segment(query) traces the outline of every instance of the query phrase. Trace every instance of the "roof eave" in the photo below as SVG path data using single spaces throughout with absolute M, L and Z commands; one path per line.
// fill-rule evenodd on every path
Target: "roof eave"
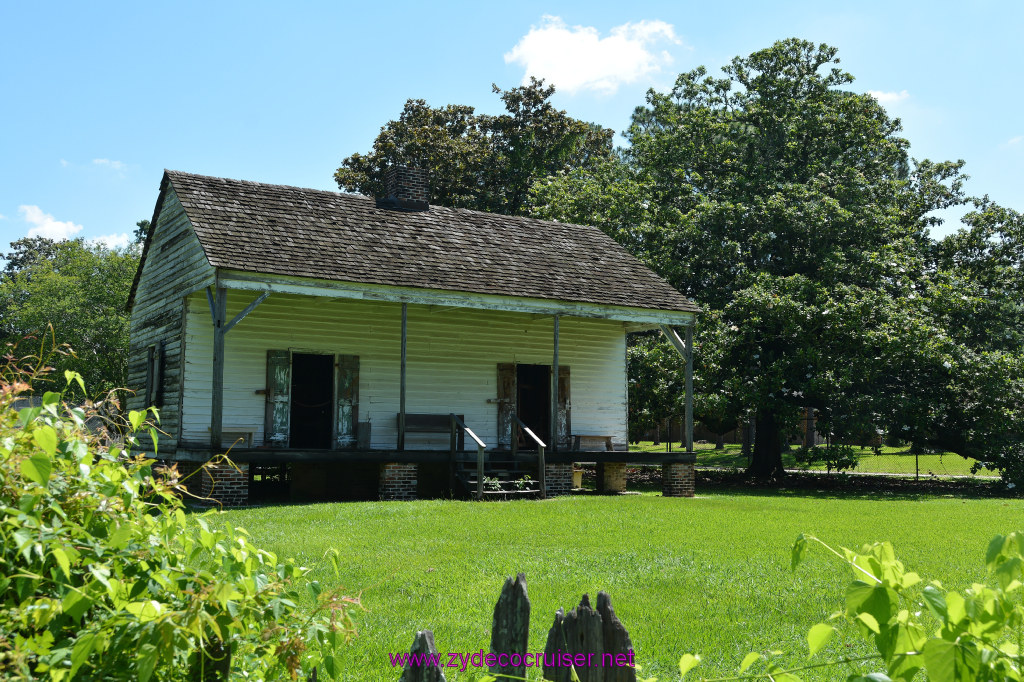
M 381 285 L 268 274 L 229 269 L 217 268 L 219 286 L 230 289 L 314 296 L 395 302 L 555 315 L 614 320 L 635 325 L 661 325 L 688 326 L 695 324 L 696 310 L 646 308 L 553 299 L 546 299 L 435 289 Z

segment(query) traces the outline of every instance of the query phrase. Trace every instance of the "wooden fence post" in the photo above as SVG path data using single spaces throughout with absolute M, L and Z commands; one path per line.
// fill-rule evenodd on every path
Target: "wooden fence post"
M 546 664 L 550 656 L 556 657 L 565 652 L 575 658 L 575 654 L 595 654 L 598 661 L 603 653 L 603 630 L 601 617 L 590 605 L 589 596 L 584 594 L 579 606 L 566 614 L 561 608 L 556 613 L 554 623 L 548 635 L 545 652 L 544 678 L 553 682 L 572 682 L 571 666 L 557 665 L 550 667 Z M 580 682 L 604 682 L 604 669 L 599 666 L 574 666 Z
M 611 656 L 610 661 L 614 661 L 616 665 L 604 666 L 604 682 L 636 682 L 636 673 L 633 665 L 625 666 L 617 664 L 624 659 L 633 662 L 632 656 L 633 646 L 628 633 L 615 614 L 609 595 L 603 591 L 599 591 L 597 601 L 597 611 L 602 620 L 604 653 Z
M 556 612 L 553 625 L 548 633 L 543 658 L 543 678 L 555 682 L 572 682 L 574 670 L 579 682 L 637 682 L 632 642 L 628 633 L 614 612 L 609 595 L 602 590 L 598 593 L 596 610 L 592 607 L 588 595 L 584 594 L 578 607 L 566 613 L 561 607 Z M 530 606 L 524 573 L 518 573 L 515 579 L 507 578 L 495 607 L 492 625 L 490 653 L 494 655 L 495 665 L 489 665 L 489 673 L 500 678 L 525 678 L 527 674 L 526 655 L 528 649 Z M 417 656 L 417 664 L 408 661 L 398 682 L 446 682 L 442 670 L 446 663 L 438 658 L 432 631 L 423 629 L 416 634 L 410 654 Z M 498 655 L 507 655 L 509 665 L 497 665 Z M 510 664 L 518 653 L 518 666 Z M 433 654 L 433 660 L 424 659 Z M 539 659 L 534 665 L 542 665 Z
M 574 667 L 580 682 L 636 682 L 631 640 L 626 630 L 615 614 L 608 593 L 601 591 L 598 595 L 596 611 L 591 607 L 588 595 L 584 595 L 579 606 L 566 614 L 562 608 L 556 612 L 554 623 L 548 635 L 545 651 L 544 679 L 554 682 L 571 682 Z M 581 654 L 586 656 L 586 665 L 575 665 L 576 657 Z M 573 667 L 559 664 L 566 662 L 561 655 L 568 655 L 574 663 Z M 555 662 L 553 666 L 548 666 L 548 661 Z
M 421 658 L 421 664 L 414 666 L 409 662 L 403 670 L 398 682 L 447 682 L 438 664 L 423 664 Z M 435 645 L 432 631 L 428 630 L 417 631 L 411 650 L 409 654 L 421 656 L 438 653 Z
M 525 575 L 520 571 L 514 581 L 510 576 L 505 582 L 494 610 L 490 652 L 496 654 L 526 654 L 528 646 L 530 604 L 527 593 Z M 521 678 L 526 676 L 525 660 L 521 658 L 519 666 L 490 666 L 490 672 L 499 675 L 508 675 Z

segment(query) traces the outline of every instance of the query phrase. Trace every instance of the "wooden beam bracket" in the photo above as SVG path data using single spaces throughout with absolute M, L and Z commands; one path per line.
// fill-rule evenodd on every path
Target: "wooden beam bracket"
M 693 334 L 694 326 L 686 326 L 684 332 L 685 338 L 681 338 L 674 328 L 668 325 L 661 325 L 661 330 L 683 358 L 685 362 L 685 405 L 684 424 L 686 447 L 686 452 L 693 453 Z
M 216 305 L 212 288 L 212 286 L 208 286 L 205 288 L 213 325 L 216 327 L 217 325 L 217 318 Z
M 225 334 L 237 324 L 248 315 L 257 307 L 269 297 L 271 292 L 266 291 L 259 296 L 222 328 Z

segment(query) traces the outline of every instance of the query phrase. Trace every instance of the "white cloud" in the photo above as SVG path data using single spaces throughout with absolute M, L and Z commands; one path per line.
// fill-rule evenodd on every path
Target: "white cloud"
M 70 166 L 70 162 L 69 162 L 65 159 L 61 158 L 60 161 L 60 165 L 65 168 Z
M 93 159 L 92 163 L 95 165 L 106 167 L 117 171 L 124 170 L 125 166 L 124 162 L 102 158 L 97 159 Z
M 517 63 L 524 67 L 524 85 L 532 76 L 548 80 L 561 90 L 573 93 L 582 90 L 592 90 L 607 94 L 613 94 L 620 85 L 634 82 L 672 63 L 672 58 L 666 51 L 654 52 L 649 47 L 662 42 L 680 44 L 672 25 L 659 20 L 628 23 L 613 28 L 608 36 L 602 38 L 596 28 L 584 26 L 568 27 L 560 17 L 545 15 L 539 27 L 534 26 L 504 57 L 506 63 Z
M 69 221 L 57 221 L 53 215 L 44 213 L 38 206 L 30 205 L 20 205 L 19 211 L 27 223 L 33 225 L 28 232 L 28 237 L 43 237 L 54 240 L 64 240 L 70 238 L 82 230 L 82 226 Z
M 1006 143 L 1008 146 L 1012 146 L 1017 145 L 1024 141 L 1024 135 L 1019 135 L 1009 139 Z
M 121 233 L 119 234 L 105 235 L 94 238 L 92 238 L 85 240 L 91 244 L 102 244 L 109 248 L 122 248 L 127 246 L 130 242 L 130 236 L 126 233 Z
M 6 218 L 7 217 L 2 214 L 0 214 L 0 220 L 5 220 Z
M 876 99 L 880 103 L 884 105 L 892 104 L 906 100 L 911 96 L 906 89 L 898 92 L 888 92 L 871 90 L 867 92 Z

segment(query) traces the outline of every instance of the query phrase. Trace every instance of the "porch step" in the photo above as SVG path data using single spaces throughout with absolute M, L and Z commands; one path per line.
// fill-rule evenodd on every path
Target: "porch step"
M 539 496 L 540 490 L 539 482 L 535 477 L 536 473 L 525 469 L 517 469 L 498 468 L 497 463 L 489 462 L 485 464 L 484 479 L 484 499 L 513 499 L 535 497 Z M 476 496 L 477 492 L 478 481 L 476 463 L 471 467 L 457 468 L 455 473 L 457 481 L 461 484 L 464 494 L 471 498 Z
M 496 481 L 504 487 L 505 485 L 514 486 L 518 490 L 518 485 L 529 487 L 539 488 L 539 481 L 531 479 L 510 479 L 498 477 L 493 477 L 490 479 Z M 472 486 L 474 491 L 477 484 L 477 479 L 473 478 L 468 478 L 465 481 L 468 485 Z M 485 489 L 487 484 L 487 479 L 485 476 Z

